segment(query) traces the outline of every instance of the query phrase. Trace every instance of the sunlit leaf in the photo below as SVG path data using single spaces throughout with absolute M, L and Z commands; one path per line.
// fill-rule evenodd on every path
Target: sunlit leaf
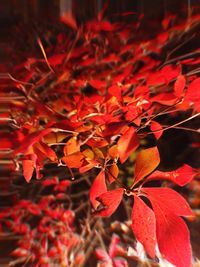
M 119 188 L 114 190 L 106 192 L 102 194 L 97 197 L 98 202 L 100 202 L 104 207 L 98 211 L 96 211 L 96 215 L 105 217 L 107 216 L 111 216 L 115 211 L 118 207 L 121 201 L 123 196 L 124 190 L 123 188 Z
M 119 173 L 119 169 L 117 165 L 118 164 L 113 164 L 112 166 L 108 168 L 108 178 L 110 183 L 114 182 L 117 178 Z
M 89 192 L 90 198 L 90 202 L 91 200 L 92 206 L 96 209 L 100 204 L 101 203 L 97 200 L 97 196 L 98 197 L 107 191 L 107 189 L 105 181 L 105 173 L 102 169 L 95 179 L 90 189 L 90 194 Z
M 148 207 L 140 198 L 135 195 L 134 198 L 134 204 L 132 212 L 132 229 L 134 234 L 136 238 L 144 247 L 146 251 L 152 259 L 153 258 L 155 257 L 156 239 L 156 225 L 155 216 L 153 210 Z
M 134 175 L 134 184 L 135 184 L 141 180 L 146 176 L 149 174 L 159 165 L 160 161 L 159 151 L 158 151 L 157 147 L 150 147 L 152 148 L 145 149 L 139 152 L 136 159 Z
M 184 165 L 177 169 L 173 171 L 167 172 L 156 171 L 148 177 L 146 181 L 157 180 L 169 180 L 181 186 L 183 186 L 190 182 L 194 177 L 196 175 L 196 171 L 193 168 L 186 164 L 184 164 Z
M 65 164 L 70 168 L 80 168 L 82 165 L 84 157 L 81 152 L 78 152 L 71 154 L 67 156 L 62 157 L 62 162 L 63 160 Z
M 124 163 L 132 152 L 136 150 L 139 145 L 139 141 L 135 130 L 133 127 L 131 127 L 123 134 L 122 135 L 118 141 L 118 150 L 119 156 L 121 163 Z
M 148 197 L 150 200 L 158 205 L 162 206 L 162 211 L 166 210 L 166 212 L 170 212 L 175 214 L 179 216 L 193 216 L 193 213 L 191 209 L 185 199 L 178 193 L 174 190 L 170 188 L 143 188 L 142 191 L 144 191 L 148 196 Z
M 164 194 L 158 192 L 160 188 L 154 189 L 156 188 L 146 188 L 142 189 L 148 194 L 148 197 L 151 202 L 156 218 L 156 230 L 158 246 L 160 251 L 165 259 L 166 259 L 171 263 L 178 267 L 191 267 L 191 250 L 189 232 L 185 223 L 178 215 L 190 215 L 192 211 L 188 210 L 188 204 L 187 206 L 180 195 L 174 191 L 168 188 L 161 188 L 165 190 Z
M 159 122 L 153 121 L 152 120 L 150 128 L 154 135 L 155 135 L 156 139 L 159 139 L 161 136 L 163 132 L 163 130 L 161 124 L 157 123 Z
M 184 88 L 185 88 L 186 82 L 185 77 L 183 75 L 179 75 L 174 85 L 174 92 L 177 97 L 178 97 L 182 96 Z

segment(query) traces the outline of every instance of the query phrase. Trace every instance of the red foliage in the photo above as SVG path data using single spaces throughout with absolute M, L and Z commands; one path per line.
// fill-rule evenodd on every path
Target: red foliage
M 172 15 L 163 21 L 163 27 L 169 31 L 157 35 L 152 40 L 137 42 L 133 37 L 138 26 L 129 25 L 123 30 L 122 24 L 112 23 L 102 19 L 103 14 L 99 14 L 99 20 L 92 20 L 79 28 L 72 14 L 63 14 L 62 21 L 70 27 L 75 37 L 69 50 L 65 54 L 66 48 L 58 41 L 54 50 L 60 52 L 56 55 L 46 54 L 40 40 L 39 44 L 45 59 L 28 59 L 23 66 L 16 66 L 16 70 L 25 81 L 15 81 L 17 90 L 23 93 L 27 102 L 21 103 L 11 102 L 25 116 L 20 116 L 12 109 L 10 119 L 14 118 L 18 128 L 13 144 L 7 143 L 12 147 L 15 160 L 22 166 L 24 178 L 30 183 L 35 170 L 37 179 L 41 177 L 41 171 L 46 163 L 50 162 L 56 165 L 66 165 L 70 170 L 75 169 L 81 174 L 90 170 L 98 170 L 98 174 L 91 185 L 89 198 L 97 216 L 111 216 L 122 201 L 124 194 L 134 200 L 132 212 L 132 230 L 137 240 L 141 242 L 151 258 L 156 256 L 156 244 L 163 256 L 177 267 L 189 267 L 191 263 L 191 252 L 188 228 L 180 216 L 191 216 L 192 212 L 183 197 L 170 188 L 160 187 L 146 187 L 146 182 L 157 180 L 168 180 L 183 187 L 195 177 L 195 170 L 186 164 L 174 171 L 164 172 L 158 170 L 160 159 L 157 143 L 165 130 L 174 126 L 166 126 L 159 122 L 158 118 L 172 109 L 173 113 L 192 109 L 196 118 L 200 109 L 200 95 L 199 91 L 200 79 L 194 73 L 191 78 L 182 73 L 182 65 L 188 65 L 192 63 L 181 58 L 178 65 L 169 60 L 163 63 L 160 58 L 161 52 L 165 45 L 177 32 L 186 31 L 188 24 L 170 28 L 170 21 L 174 19 Z M 73 213 L 58 205 L 50 209 L 51 198 L 43 198 L 37 205 L 30 202 L 21 202 L 14 209 L 0 215 L 4 217 L 11 216 L 14 222 L 7 220 L 7 226 L 12 228 L 15 233 L 25 234 L 25 238 L 12 254 L 19 256 L 30 256 L 33 263 L 40 254 L 39 266 L 49 263 L 49 258 L 63 257 L 63 249 L 70 251 L 71 247 L 80 242 L 80 238 L 74 235 L 72 228 L 73 220 Z M 126 266 L 126 262 L 115 259 L 115 250 L 117 241 L 113 240 L 108 253 L 101 250 L 96 251 L 97 257 L 104 263 L 116 266 Z M 120 178 L 119 171 L 125 163 L 137 154 L 132 172 L 134 177 L 129 186 Z M 61 192 L 58 198 L 62 198 L 62 193 L 71 185 L 68 180 L 60 182 L 55 176 L 53 179 L 42 181 L 44 187 L 52 186 L 56 192 Z M 37 230 L 29 231 L 29 226 L 23 222 L 24 217 L 20 209 L 25 209 L 31 214 L 41 216 Z M 142 144 L 149 134 L 154 135 L 154 146 L 144 149 Z M 30 240 L 42 239 L 41 251 Z M 46 239 L 53 244 L 49 249 Z M 47 81 L 52 81 L 51 86 L 47 85 Z M 29 103 L 32 109 L 26 107 Z M 62 39 L 68 40 L 66 35 Z

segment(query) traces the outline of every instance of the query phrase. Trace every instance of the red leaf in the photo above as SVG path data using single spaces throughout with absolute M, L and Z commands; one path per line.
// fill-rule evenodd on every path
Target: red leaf
M 103 135 L 104 137 L 113 136 L 119 134 L 125 129 L 126 125 L 126 123 L 122 121 L 123 122 L 118 122 L 110 123 L 107 125 L 106 126 L 105 130 L 103 131 Z
M 130 127 L 120 138 L 118 141 L 118 148 L 119 156 L 121 163 L 124 163 L 132 152 L 136 150 L 139 145 L 139 141 L 136 133 L 134 128 L 132 127 Z
M 95 253 L 97 258 L 102 261 L 106 263 L 109 263 L 111 261 L 110 257 L 107 252 L 102 249 L 98 248 L 96 250 L 95 248 Z
M 115 85 L 112 86 L 108 88 L 108 93 L 113 96 L 114 96 L 118 99 L 122 98 L 121 97 L 121 88 L 119 86 Z
M 150 128 L 154 135 L 155 135 L 156 139 L 159 139 L 161 136 L 163 132 L 162 126 L 157 122 L 156 121 L 152 121 L 151 124 Z
M 194 107 L 199 113 L 200 111 L 200 78 L 198 78 L 193 81 L 192 82 L 187 89 L 185 97 L 185 100 L 189 102 L 194 105 Z
M 158 43 L 159 42 L 161 44 L 165 44 L 169 38 L 169 33 L 167 32 L 163 32 L 161 33 L 157 36 Z
M 138 197 L 135 194 L 134 199 L 134 204 L 132 212 L 132 229 L 136 238 L 144 247 L 146 251 L 152 259 L 153 258 L 155 257 L 156 237 L 156 224 L 154 212 Z
M 108 192 L 106 192 L 98 196 L 97 200 L 102 203 L 105 207 L 99 211 L 96 212 L 96 215 L 105 217 L 107 216 L 111 216 L 118 207 L 121 201 L 123 196 L 124 190 L 123 188 L 119 188 Z
M 57 161 L 57 156 L 55 152 L 46 144 L 42 142 L 38 142 L 40 143 L 35 144 L 35 147 L 41 151 L 44 155 L 52 161 L 55 162 Z M 38 153 L 36 152 L 35 152 L 36 154 Z
M 169 212 L 179 216 L 193 216 L 193 213 L 185 199 L 179 194 L 175 191 L 169 188 L 143 188 L 142 191 L 146 193 L 151 202 L 156 204 L 157 205 L 161 206 L 163 211 Z
M 177 99 L 173 93 L 169 92 L 165 93 L 162 93 L 152 97 L 151 100 L 152 102 L 156 102 L 160 104 L 169 106 L 174 105 L 177 101 Z
M 90 189 L 90 194 L 89 192 L 90 198 L 90 202 L 91 200 L 92 205 L 95 209 L 100 205 L 99 201 L 96 200 L 97 196 L 98 197 L 107 191 L 107 189 L 105 181 L 105 173 L 102 169 L 95 179 Z
M 58 184 L 59 180 L 58 181 L 58 177 L 54 177 L 50 179 L 44 179 L 46 180 L 42 181 L 42 185 L 45 186 L 50 186 Z
M 106 88 L 106 81 L 98 80 L 90 80 L 89 82 L 92 87 L 96 89 Z
M 160 251 L 164 258 L 166 258 L 169 262 L 173 264 L 177 267 L 191 267 L 191 250 L 189 232 L 185 223 L 182 219 L 173 213 L 168 209 L 161 204 L 164 202 L 158 202 L 150 198 L 155 214 L 156 218 L 156 229 L 158 246 Z
M 137 86 L 134 92 L 134 97 L 136 98 L 141 97 L 147 99 L 149 98 L 150 91 L 148 86 Z
M 62 192 L 65 192 L 68 187 L 70 186 L 71 182 L 68 180 L 62 180 L 64 181 L 60 181 L 54 188 L 54 190 Z
M 186 82 L 185 77 L 183 75 L 179 75 L 174 85 L 174 94 L 178 97 L 182 96 L 184 88 L 185 88 Z
M 50 57 L 48 57 L 49 64 L 54 67 L 56 67 L 58 65 L 62 64 L 63 61 L 66 56 L 66 54 L 58 54 L 54 55 Z
M 160 159 L 159 152 L 157 148 L 158 147 L 152 147 L 141 151 L 137 156 L 135 166 L 135 170 L 134 174 L 135 178 L 134 183 L 135 184 L 141 180 L 146 176 L 152 172 L 158 165 L 160 163 Z
M 157 180 L 169 180 L 181 186 L 183 186 L 190 182 L 194 177 L 196 174 L 196 173 L 193 168 L 186 164 L 183 165 L 183 166 L 179 168 L 174 171 L 168 172 L 155 171 L 153 174 L 148 177 L 146 181 Z
M 34 132 L 25 137 L 21 146 L 19 146 L 17 150 L 16 149 L 15 154 L 21 153 L 25 153 L 28 149 L 31 146 L 37 142 L 43 137 L 53 131 L 52 130 L 51 128 L 50 128 L 45 129 L 40 131 Z
M 105 139 L 99 139 L 101 138 L 97 139 L 92 138 L 88 140 L 86 144 L 92 147 L 103 147 L 109 144 L 108 143 Z
M 113 234 L 112 237 L 111 242 L 109 248 L 109 255 L 112 260 L 117 254 L 118 250 L 118 246 L 117 246 L 120 240 L 119 236 L 115 234 Z
M 127 267 L 128 265 L 127 266 L 127 261 L 123 258 L 117 258 L 113 260 L 113 266 L 116 267 Z

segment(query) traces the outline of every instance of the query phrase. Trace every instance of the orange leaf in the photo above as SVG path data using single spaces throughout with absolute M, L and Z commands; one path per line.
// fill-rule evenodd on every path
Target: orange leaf
M 32 155 L 27 155 L 27 159 L 22 160 L 23 173 L 24 177 L 27 182 L 30 182 L 31 179 L 33 174 L 34 169 L 36 165 L 36 155 L 34 154 L 30 154 Z
M 118 149 L 117 145 L 113 145 L 113 146 L 109 148 L 108 153 L 111 158 L 114 159 L 118 157 Z
M 82 152 L 83 155 L 85 156 L 86 160 L 93 160 L 94 158 L 94 152 L 90 149 L 88 148 L 83 151 Z
M 78 143 L 77 142 L 77 138 L 75 137 L 73 137 L 69 139 L 66 144 L 64 148 L 64 154 L 66 155 L 70 155 L 72 154 L 80 151 L 80 147 Z
M 158 165 L 160 163 L 160 159 L 159 152 L 157 148 L 158 147 L 153 147 L 146 149 L 139 152 L 136 159 L 134 176 L 135 178 L 133 185 L 134 183 L 134 185 L 144 178 L 146 176 L 152 172 Z
M 113 164 L 108 170 L 108 178 L 110 183 L 114 182 L 115 180 L 116 177 L 117 179 L 119 172 L 119 170 L 117 165 L 115 164 Z
M 83 162 L 82 162 L 84 157 L 81 152 L 77 152 L 70 155 L 66 156 L 65 155 L 62 159 L 69 168 L 80 168 L 82 166 Z

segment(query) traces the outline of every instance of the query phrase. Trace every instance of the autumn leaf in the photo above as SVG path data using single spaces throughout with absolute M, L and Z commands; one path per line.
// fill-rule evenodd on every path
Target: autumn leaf
M 66 54 L 58 54 L 54 55 L 50 57 L 48 57 L 49 64 L 53 67 L 56 67 L 58 65 L 62 64 L 62 63 L 66 56 Z
M 116 85 L 114 85 L 108 88 L 108 93 L 113 96 L 114 96 L 118 99 L 122 98 L 121 97 L 121 91 L 122 91 L 120 87 Z
M 143 188 L 142 191 L 145 192 L 153 207 L 154 212 L 156 217 L 156 228 L 157 240 L 159 249 L 162 254 L 167 260 L 173 264 L 178 267 L 190 267 L 191 263 L 191 250 L 189 232 L 185 223 L 179 216 L 191 216 L 192 212 L 189 206 L 183 197 L 173 190 L 169 188 Z
M 115 145 L 111 146 L 108 150 L 108 153 L 111 158 L 114 159 L 118 157 L 118 149 L 117 145 Z
M 164 258 L 177 267 L 191 267 L 191 253 L 190 238 L 188 229 L 185 223 L 180 217 L 176 216 L 172 213 L 168 213 L 162 212 L 162 209 L 154 204 L 153 206 L 156 217 L 157 238 L 158 242 L 158 246 L 160 251 Z
M 107 87 L 106 86 L 106 81 L 98 80 L 90 80 L 89 82 L 92 87 L 96 89 L 99 89 Z
M 70 168 L 80 168 L 82 166 L 84 157 L 81 152 L 78 152 L 62 157 L 62 162 L 63 160 L 65 164 Z
M 181 97 L 183 93 L 184 87 L 185 89 L 186 82 L 185 77 L 183 75 L 179 75 L 174 85 L 174 93 L 177 97 Z
M 136 238 L 144 247 L 146 251 L 152 259 L 153 258 L 155 257 L 156 239 L 156 225 L 155 216 L 153 210 L 146 205 L 140 198 L 135 195 L 134 198 L 134 204 L 132 212 L 132 229 L 134 234 Z
M 21 145 L 15 150 L 15 154 L 21 153 L 25 153 L 29 148 L 37 142 L 43 137 L 50 133 L 51 131 L 52 133 L 52 129 L 50 128 L 46 128 L 48 129 L 44 129 L 40 131 L 36 131 L 32 133 L 31 133 L 25 137 Z
M 95 253 L 97 258 L 105 263 L 110 263 L 111 259 L 110 261 L 110 257 L 107 252 L 99 248 L 98 247 L 95 251 Z
M 163 130 L 161 124 L 157 123 L 159 122 L 153 121 L 152 120 L 150 128 L 157 140 L 158 139 L 161 137 L 161 136 L 163 132 Z
M 117 165 L 118 164 L 114 164 L 108 168 L 108 179 L 110 183 L 113 183 L 117 178 L 119 173 L 119 169 Z
M 64 147 L 64 153 L 65 155 L 69 155 L 80 151 L 80 146 L 77 141 L 77 138 L 75 137 L 73 137 L 69 139 L 66 143 Z
M 146 193 L 151 202 L 157 203 L 157 205 L 162 206 L 162 210 L 168 212 L 173 213 L 178 216 L 193 216 L 193 212 L 184 198 L 174 190 L 170 188 L 143 188 L 142 191 Z
M 185 97 L 185 101 L 187 101 L 191 104 L 193 104 L 193 105 L 196 110 L 196 111 L 200 112 L 200 78 L 196 78 L 198 79 L 193 80 L 189 86 L 188 87 L 186 91 Z
M 95 179 L 90 189 L 90 193 L 89 194 L 92 205 L 95 209 L 100 205 L 100 203 L 97 199 L 97 197 L 98 197 L 107 191 L 107 189 L 105 181 L 105 173 L 102 169 Z
M 22 160 L 23 173 L 24 177 L 27 182 L 30 182 L 31 179 L 33 174 L 34 169 L 36 165 L 36 160 L 37 158 L 35 154 L 30 154 L 32 155 L 27 155 L 25 159 Z
M 114 190 L 106 192 L 102 194 L 97 197 L 98 202 L 100 202 L 104 207 L 100 210 L 95 213 L 96 215 L 104 217 L 109 216 L 111 216 L 115 211 L 118 207 L 121 202 L 123 196 L 124 190 L 123 188 L 119 188 Z
M 161 93 L 157 95 L 152 97 L 151 100 L 152 102 L 156 102 L 162 105 L 170 106 L 175 105 L 176 101 L 177 103 L 177 98 L 174 94 L 170 92 L 165 92 L 167 93 Z
M 42 185 L 45 186 L 50 186 L 58 184 L 59 180 L 58 181 L 58 177 L 54 176 L 56 177 L 54 177 L 50 179 L 46 179 L 42 181 Z
M 158 246 L 160 251 L 165 259 L 166 259 L 171 263 L 178 267 L 190 267 L 191 263 L 191 252 L 189 232 L 186 225 L 182 219 L 177 215 L 190 215 L 191 211 L 188 209 L 188 205 L 184 206 L 186 202 L 184 202 L 181 196 L 177 196 L 178 194 L 174 191 L 168 188 L 161 188 L 164 189 L 168 189 L 167 191 L 165 190 L 164 194 L 158 192 L 160 188 L 143 188 L 143 191 L 146 192 L 151 203 L 152 204 L 156 219 L 156 231 Z
M 51 161 L 56 162 L 57 160 L 57 156 L 55 152 L 46 144 L 40 141 L 41 142 L 39 142 L 35 144 L 34 144 L 33 148 L 36 154 L 37 154 L 37 152 L 38 150 L 43 153 L 44 157 L 49 158 Z M 36 150 L 34 149 L 37 148 Z
M 103 135 L 104 137 L 113 136 L 119 134 L 127 127 L 125 122 L 123 121 L 119 122 L 116 122 L 110 123 L 107 125 L 106 126 L 105 130 L 103 131 Z
M 71 182 L 68 180 L 62 180 L 64 181 L 60 181 L 54 188 L 55 191 L 65 192 L 68 187 L 70 186 Z
M 196 175 L 196 171 L 193 168 L 186 164 L 175 170 L 170 172 L 166 172 L 156 171 L 147 178 L 146 181 L 157 180 L 169 180 L 181 186 L 183 186 L 190 182 L 194 177 Z
M 118 150 L 119 156 L 121 163 L 124 163 L 132 152 L 136 150 L 139 145 L 139 141 L 135 130 L 133 127 L 129 127 L 127 131 L 123 134 L 122 135 L 118 141 Z
M 134 185 L 140 181 L 146 176 L 149 174 L 159 165 L 160 161 L 159 151 L 158 151 L 157 147 L 150 147 L 152 148 L 145 149 L 138 153 L 136 160 L 135 166 L 134 177 L 134 181 L 133 185 Z

